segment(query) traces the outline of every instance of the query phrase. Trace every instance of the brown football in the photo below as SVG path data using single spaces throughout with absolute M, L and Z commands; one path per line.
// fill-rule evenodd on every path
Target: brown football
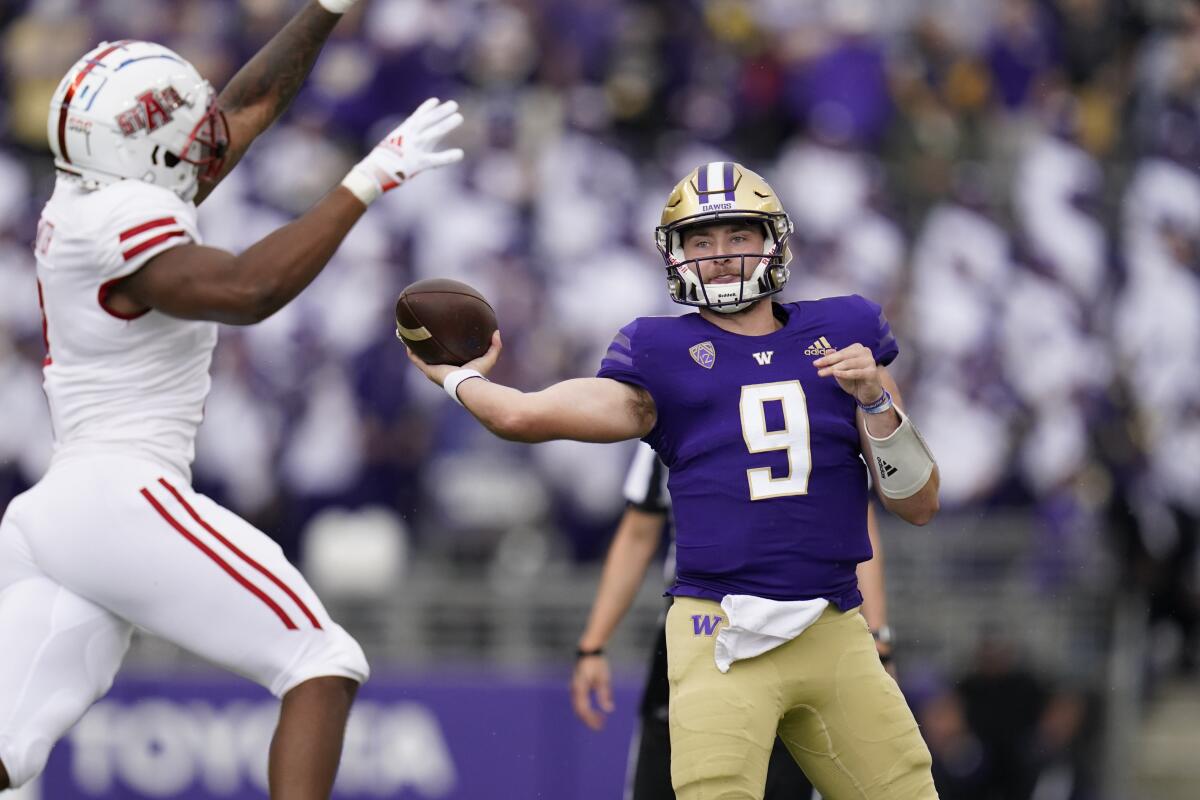
M 493 309 L 479 292 L 463 282 L 441 278 L 419 280 L 404 289 L 396 303 L 397 336 L 418 356 L 428 364 L 461 365 L 486 353 L 490 345 L 493 332 L 497 330 L 497 320 Z

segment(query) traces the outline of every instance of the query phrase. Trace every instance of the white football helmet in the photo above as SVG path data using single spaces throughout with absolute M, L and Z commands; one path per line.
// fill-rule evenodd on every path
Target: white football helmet
M 57 169 L 78 177 L 86 188 L 94 189 L 122 179 L 142 180 L 172 190 L 188 202 L 195 197 L 200 177 L 213 178 L 220 172 L 229 141 L 224 116 L 216 103 L 216 92 L 191 64 L 166 47 L 149 42 L 127 40 L 102 44 L 83 56 L 67 73 L 52 96 L 48 121 L 48 136 Z
M 656 230 L 656 243 L 666 265 L 670 297 L 677 303 L 706 307 L 721 313 L 732 313 L 745 309 L 757 300 L 780 291 L 788 279 L 792 255 L 787 241 L 794 227 L 774 191 L 760 175 L 734 162 L 710 162 L 692 171 L 674 187 L 662 212 L 660 225 Z M 765 239 L 765 253 L 739 256 L 742 263 L 742 280 L 724 284 L 704 283 L 699 262 L 725 256 L 709 256 L 686 259 L 683 248 L 683 234 L 691 227 L 746 219 L 761 225 Z

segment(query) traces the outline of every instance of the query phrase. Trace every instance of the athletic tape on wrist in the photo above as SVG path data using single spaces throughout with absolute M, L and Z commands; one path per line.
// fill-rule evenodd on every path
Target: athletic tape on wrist
M 356 167 L 349 172 L 340 184 L 353 193 L 364 205 L 368 206 L 382 194 L 382 189 L 376 180 L 361 171 Z
M 903 499 L 913 496 L 927 483 L 935 465 L 934 457 L 919 432 L 906 415 L 897 406 L 896 410 L 901 419 L 901 425 L 887 437 L 880 439 L 873 437 L 868 430 L 867 437 L 880 482 L 880 489 L 884 496 L 893 499 Z
M 343 14 L 356 4 L 357 0 L 318 0 L 319 4 L 327 10 L 335 14 Z
M 481 378 L 486 380 L 485 376 L 477 370 L 471 369 L 458 369 L 448 374 L 443 381 L 443 387 L 452 399 L 460 405 L 464 405 L 457 395 L 459 385 L 464 381 L 473 378 Z

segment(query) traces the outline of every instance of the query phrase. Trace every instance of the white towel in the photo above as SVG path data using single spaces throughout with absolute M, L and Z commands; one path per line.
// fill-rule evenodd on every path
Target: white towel
M 726 595 L 721 602 L 728 623 L 717 633 L 714 651 L 715 663 L 720 672 L 726 673 L 733 662 L 757 656 L 794 639 L 818 619 L 830 602 L 824 598 L 796 601 L 777 601 L 746 595 Z

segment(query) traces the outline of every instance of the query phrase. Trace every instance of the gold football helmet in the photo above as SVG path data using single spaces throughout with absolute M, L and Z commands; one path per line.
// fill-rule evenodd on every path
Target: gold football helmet
M 711 162 L 695 169 L 674 187 L 662 212 L 661 223 L 656 230 L 656 242 L 666 264 L 670 296 L 676 303 L 706 307 L 722 313 L 732 313 L 746 308 L 757 300 L 780 291 L 788 279 L 791 254 L 787 241 L 794 228 L 774 191 L 761 176 L 734 162 Z M 682 233 L 691 227 L 733 220 L 752 220 L 762 225 L 766 242 L 765 253 L 739 256 L 742 261 L 742 280 L 723 284 L 705 284 L 698 262 L 730 256 L 706 256 L 690 259 L 684 257 Z M 747 264 L 753 266 L 747 276 Z

